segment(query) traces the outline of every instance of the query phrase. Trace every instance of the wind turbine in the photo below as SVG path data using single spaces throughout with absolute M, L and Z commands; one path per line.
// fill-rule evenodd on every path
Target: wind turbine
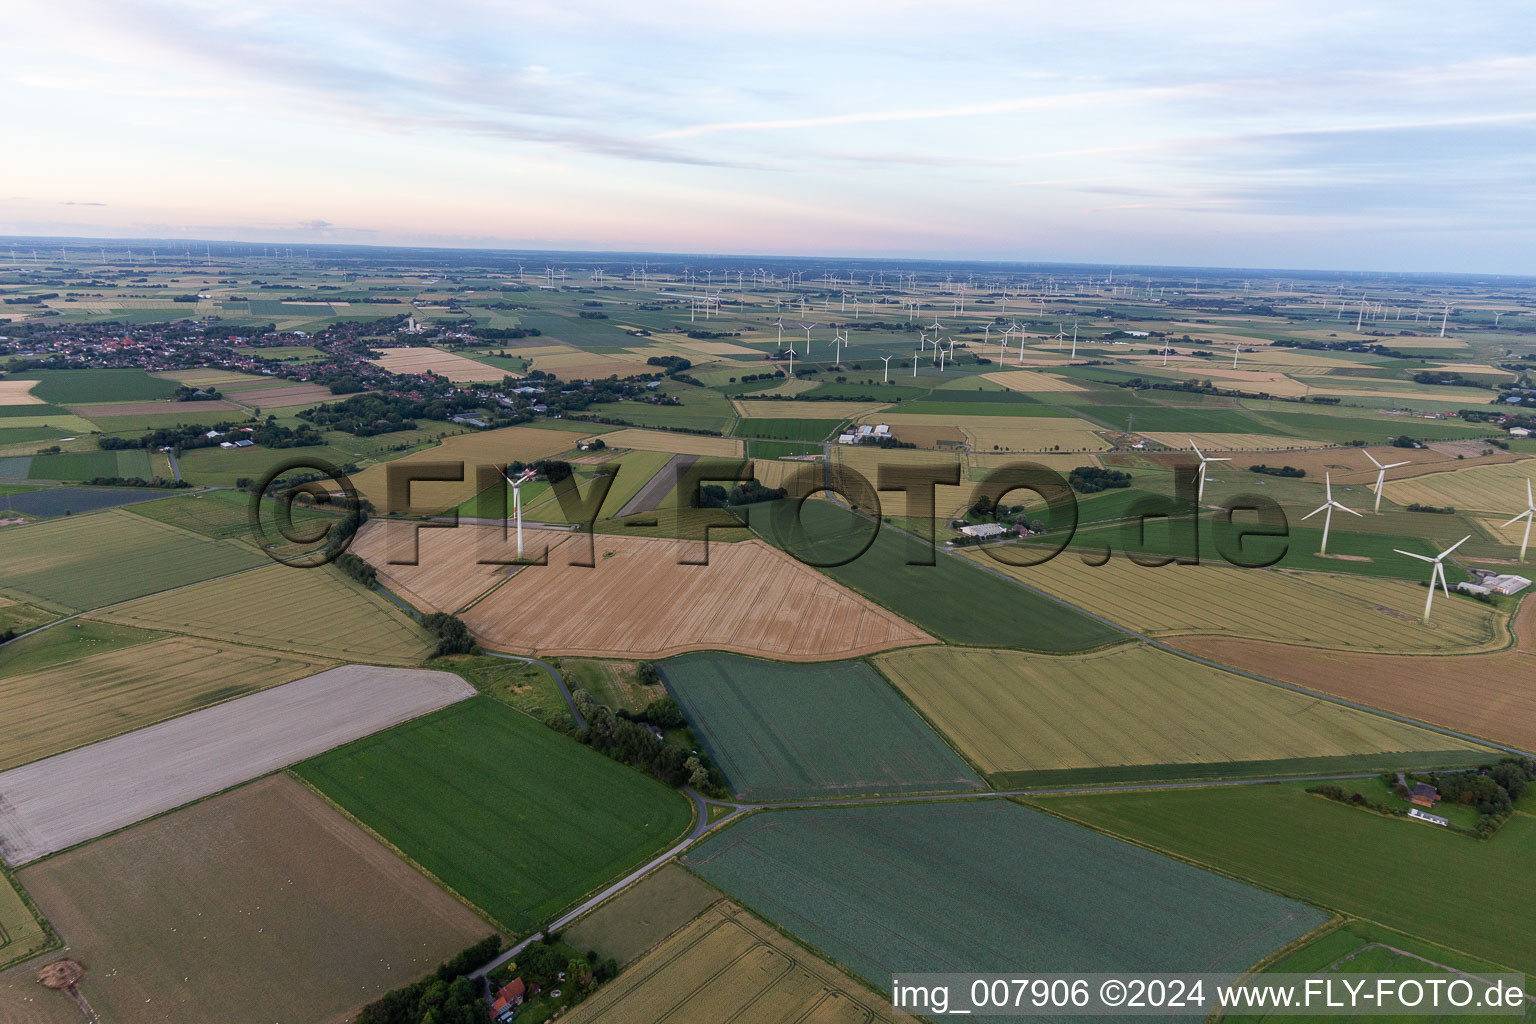
M 498 471 L 512 488 L 513 496 L 513 511 L 516 524 L 517 548 L 517 557 L 520 562 L 523 558 L 522 511 L 520 489 L 522 485 L 532 479 L 535 475 L 535 471 L 531 468 L 526 469 L 522 475 L 515 481 L 504 471 L 498 466 Z
M 807 324 L 802 322 L 799 326 L 806 331 L 807 341 L 807 349 L 806 356 L 810 356 L 811 344 L 810 335 L 811 331 L 817 324 L 813 323 Z
M 1325 490 L 1326 500 L 1324 505 L 1301 518 L 1305 519 L 1326 510 L 1325 521 L 1319 554 L 1326 554 L 1326 548 L 1331 519 L 1332 509 L 1337 508 L 1358 517 L 1362 514 L 1331 499 L 1331 482 L 1330 475 L 1325 473 Z
M 1502 525 L 1507 527 L 1523 519 L 1527 520 L 1522 543 L 1520 558 L 1521 562 L 1525 560 L 1533 519 L 1536 519 L 1536 496 L 1533 496 L 1531 480 L 1527 479 L 1528 505 L 1526 510 Z
M 1233 368 L 1237 370 L 1238 364 L 1238 356 L 1240 353 L 1240 345 L 1234 347 L 1234 357 Z
M 1198 482 L 1197 501 L 1202 500 L 1204 487 L 1206 482 L 1207 464 L 1216 461 L 1231 461 L 1230 457 L 1207 457 L 1202 454 L 1191 438 L 1190 443 L 1200 461 L 1198 472 Z
M 1387 470 L 1409 464 L 1408 461 L 1384 465 L 1378 462 L 1370 452 L 1363 449 L 1361 449 L 1379 470 L 1374 490 L 1376 495 L 1373 511 L 1379 513 L 1379 508 L 1384 486 L 1385 474 Z
M 889 379 L 889 361 L 894 356 L 885 356 L 881 358 L 884 364 L 884 374 L 883 383 L 888 383 Z
M 1428 557 L 1399 549 L 1393 549 L 1398 553 L 1424 561 L 1432 563 L 1433 567 L 1429 584 L 1429 588 L 1423 618 L 1424 623 L 1428 625 L 1433 598 L 1435 584 L 1437 579 L 1448 597 L 1449 593 L 1443 568 L 1443 560 L 1471 536 L 1468 535 L 1432 559 Z

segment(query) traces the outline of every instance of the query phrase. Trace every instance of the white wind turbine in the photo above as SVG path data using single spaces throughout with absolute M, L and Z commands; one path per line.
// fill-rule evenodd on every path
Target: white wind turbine
M 1526 519 L 1526 524 L 1523 537 L 1520 558 L 1521 562 L 1525 560 L 1533 519 L 1536 519 L 1536 498 L 1533 494 L 1531 480 L 1527 479 L 1528 501 L 1527 509 L 1523 512 L 1502 525 L 1506 527 L 1514 524 L 1522 519 Z
M 884 372 L 883 383 L 888 383 L 889 379 L 889 361 L 894 356 L 885 356 L 881 358 L 884 364 Z
M 522 485 L 535 477 L 535 471 L 531 468 L 527 468 L 515 481 L 498 466 L 498 471 L 512 488 L 513 498 L 513 513 L 516 525 L 517 549 L 517 557 L 520 562 L 523 558 L 522 513 L 522 507 L 520 489 Z
M 1432 563 L 1433 567 L 1429 583 L 1429 588 L 1423 618 L 1424 623 L 1428 624 L 1433 599 L 1435 583 L 1439 582 L 1448 597 L 1449 591 L 1443 568 L 1443 560 L 1471 536 L 1468 535 L 1432 559 L 1428 557 L 1399 549 L 1393 549 L 1398 553 L 1424 561 Z
M 1385 476 L 1386 470 L 1409 464 L 1409 461 L 1383 465 L 1377 461 L 1369 451 L 1361 449 L 1378 469 L 1378 475 L 1374 489 L 1376 497 L 1373 511 L 1378 513 L 1384 487 Z
M 1231 461 L 1230 457 L 1207 457 L 1202 454 L 1191 438 L 1191 446 L 1200 460 L 1200 465 L 1198 471 L 1198 484 L 1197 501 L 1202 500 L 1204 487 L 1206 482 L 1207 468 L 1208 463 L 1218 461 Z
M 811 329 L 818 325 L 814 323 L 807 324 L 802 322 L 799 326 L 806 331 L 807 345 L 806 357 L 810 356 L 811 346 Z
M 1326 511 L 1323 533 L 1319 554 L 1326 554 L 1326 550 L 1332 511 L 1335 507 L 1358 517 L 1362 514 L 1332 499 L 1331 494 L 1331 482 L 1330 475 L 1325 473 L 1325 491 L 1326 499 L 1325 504 L 1302 518 L 1306 519 L 1320 512 Z

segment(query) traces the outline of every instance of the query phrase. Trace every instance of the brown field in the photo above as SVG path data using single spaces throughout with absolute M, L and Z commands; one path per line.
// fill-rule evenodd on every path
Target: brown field
M 93 616 L 107 621 L 331 659 L 402 665 L 418 665 L 430 651 L 426 633 L 385 597 L 366 590 L 331 567 L 301 569 L 275 564 L 240 574 L 176 589 L 116 605 Z
M 548 566 L 525 568 L 461 616 L 485 646 L 512 652 L 601 657 L 658 658 L 693 650 L 720 649 L 790 661 L 830 660 L 933 641 L 902 618 L 842 588 L 813 569 L 758 540 L 710 544 L 708 566 L 679 564 L 680 559 L 701 557 L 696 542 L 601 536 L 595 538 L 595 569 L 570 566 L 571 557 L 586 557 L 586 544 L 579 538 L 554 548 Z M 475 559 L 472 541 L 461 546 L 461 563 Z
M 1387 483 L 1416 476 L 1472 466 L 1518 461 L 1522 456 L 1494 448 L 1488 457 L 1477 454 L 1490 446 L 1478 445 L 1468 454 L 1460 449 L 1447 452 L 1433 448 L 1405 449 L 1382 445 L 1359 449 L 1349 447 L 1256 453 L 1234 452 L 1231 463 L 1234 468 L 1245 469 L 1256 464 L 1287 465 L 1306 470 L 1308 477 L 1321 480 L 1326 472 L 1334 483 L 1348 485 L 1368 485 L 1374 483 L 1378 470 L 1362 452 L 1367 452 L 1381 463 L 1407 462 L 1411 464 L 1387 471 Z M 1153 462 L 1170 467 L 1188 460 L 1188 456 L 1148 455 Z M 1463 446 L 1466 442 L 1450 442 L 1452 446 Z M 1465 459 L 1457 460 L 1456 454 L 1466 454 Z
M 87 418 L 123 416 L 153 415 L 165 413 L 220 411 L 237 411 L 238 407 L 229 402 L 221 400 L 184 403 L 165 401 L 71 406 L 71 411 L 76 415 Z
M 163 379 L 168 379 L 195 387 L 215 386 L 222 390 L 253 386 L 270 382 L 272 378 L 262 375 L 253 375 L 219 369 L 187 369 L 156 372 L 150 375 Z
M 898 1019 L 886 998 L 871 991 L 736 904 L 726 900 L 707 911 L 578 1007 L 565 1018 L 577 1024 L 652 1024 L 657 1021 L 729 1021 L 733 1024 L 852 1024 L 856 1022 L 893 1024 Z
M 621 448 L 715 457 L 741 457 L 743 453 L 742 443 L 739 439 L 675 433 L 641 428 L 626 428 L 601 435 L 609 448 Z
M 675 342 L 680 348 L 708 356 L 724 356 L 737 355 L 760 356 L 764 353 L 759 350 L 733 342 L 698 340 L 684 338 Z M 648 358 L 655 353 L 643 349 L 633 350 L 637 356 Z
M 1223 637 L 1182 637 L 1173 643 L 1182 650 L 1222 663 L 1530 751 L 1536 746 L 1536 600 L 1524 600 L 1513 624 L 1519 641 L 1507 650 L 1473 655 L 1401 656 L 1323 651 Z
M 480 382 L 499 381 L 505 376 L 519 376 L 510 371 L 472 360 L 460 355 L 429 347 L 386 348 L 380 358 L 369 361 L 393 373 L 416 374 L 431 372 L 457 382 Z
M 793 459 L 783 460 L 754 459 L 752 463 L 755 478 L 766 487 L 776 489 L 785 486 L 799 474 L 805 472 L 815 472 L 824 462 L 820 459 Z
M 389 510 L 387 487 L 388 467 L 438 463 L 464 463 L 464 480 L 455 482 L 417 482 L 410 487 L 410 512 L 424 514 L 454 508 L 477 494 L 477 466 L 503 465 L 513 461 L 530 462 L 555 455 L 576 447 L 578 435 L 564 431 L 514 426 L 500 429 L 455 435 L 433 447 L 391 462 L 372 466 L 352 478 L 354 486 L 383 512 Z
M 812 419 L 821 420 L 863 418 L 869 422 L 883 422 L 870 416 L 887 406 L 881 403 L 845 401 L 757 400 L 747 399 L 731 401 L 738 413 L 745 418 Z
M 501 527 L 466 525 L 453 529 L 423 529 L 416 533 L 416 565 L 389 565 L 390 559 L 410 557 L 413 523 L 372 520 L 360 530 L 350 551 L 374 565 L 387 588 L 418 608 L 455 612 L 508 576 L 508 566 L 476 564 L 483 550 L 485 557 L 515 558 L 515 540 L 504 545 Z M 525 553 L 530 559 L 568 539 L 568 534 L 545 530 L 525 530 Z
M 1307 384 L 1295 380 L 1283 373 L 1272 371 L 1233 369 L 1229 367 L 1190 366 L 1185 365 L 1165 374 L 1155 367 L 1146 368 L 1147 373 L 1158 376 L 1168 376 L 1181 379 L 1211 379 L 1217 386 L 1249 392 L 1261 392 L 1284 397 L 1294 397 L 1307 394 L 1311 389 Z
M 986 373 L 981 376 L 1012 391 L 1027 392 L 1081 391 L 1085 389 L 1074 381 L 1028 370 L 1011 370 Z
M 567 345 L 556 344 L 550 345 L 513 348 L 507 347 L 507 351 L 517 356 L 531 360 L 531 368 L 550 373 L 564 379 L 600 379 L 614 375 L 625 376 L 658 371 L 657 367 L 646 365 L 646 359 L 650 356 L 609 354 L 590 352 Z
M 0 406 L 8 406 L 38 404 L 46 404 L 40 399 L 29 392 L 36 382 L 4 379 L 0 383 Z
M 773 387 L 757 393 L 764 395 L 778 395 L 793 396 L 813 390 L 820 385 L 816 381 L 796 378 L 789 378 Z
M 900 441 L 915 445 L 919 448 L 934 450 L 942 450 L 946 449 L 962 451 L 968 443 L 965 434 L 957 427 L 901 424 L 892 432 Z
M 1097 455 L 1086 453 L 1029 453 L 1026 457 L 1013 453 L 973 452 L 964 456 L 970 468 L 970 477 L 974 480 L 979 479 L 993 469 L 1016 464 L 1022 461 L 1041 465 L 1065 474 L 1080 466 L 1101 466 L 1101 460 Z M 1016 497 L 1023 498 L 1022 493 Z
M 1268 451 L 1320 447 L 1324 443 L 1286 436 L 1236 433 L 1206 432 L 1151 432 L 1137 431 L 1142 436 L 1172 448 L 1188 451 L 1191 441 L 1203 451 Z
M 148 725 L 215 703 L 293 680 L 330 666 L 331 662 L 227 644 L 182 638 L 171 638 L 87 657 L 58 666 L 0 680 L 0 719 L 9 723 L 4 749 L 0 751 L 0 771 Z
M 103 1020 L 129 1024 L 214 1020 L 224 1024 L 258 1024 L 298 1020 L 340 1024 L 371 1000 L 430 971 L 438 962 L 490 933 L 484 922 L 295 781 L 277 775 L 52 859 L 24 871 L 24 884 L 88 970 L 80 989 Z M 0 1020 L 55 1020 L 53 1005 L 66 1006 L 75 1022 L 83 1018 L 67 996 L 38 987 L 8 989 L 0 981 Z M 38 1000 L 38 1013 L 21 1002 L 26 995 Z
M 951 453 L 921 450 L 868 448 L 863 446 L 834 445 L 832 451 L 835 466 L 859 473 L 874 487 L 878 488 L 880 470 L 885 467 L 892 471 L 905 467 L 918 467 L 943 471 L 955 467 L 960 482 L 958 486 L 936 485 L 934 489 L 935 515 L 942 517 L 960 515 L 974 500 L 977 485 L 968 478 L 965 452 Z M 903 517 L 912 514 L 908 509 L 905 490 L 887 490 L 878 492 L 881 514 L 888 517 Z
M 317 385 L 295 385 L 297 386 L 265 388 L 240 393 L 236 396 L 245 404 L 266 410 L 303 405 L 316 405 L 324 402 L 339 401 L 351 396 L 338 396 L 331 392 L 330 388 Z
M 1496 462 L 1490 458 L 1469 466 L 1469 460 L 1451 462 L 1451 472 L 1425 474 L 1396 484 L 1390 494 L 1395 501 L 1403 504 L 1415 502 L 1435 506 L 1447 505 L 1510 517 L 1520 511 L 1526 504 L 1527 481 L 1536 476 L 1536 460 L 1522 459 L 1511 462 Z

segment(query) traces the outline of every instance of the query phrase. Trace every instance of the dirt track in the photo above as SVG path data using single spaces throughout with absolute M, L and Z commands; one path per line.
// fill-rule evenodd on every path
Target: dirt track
M 445 672 L 365 666 L 344 666 L 2 773 L 0 777 L 0 857 L 13 867 L 132 824 L 473 695 L 475 691 L 459 677 Z

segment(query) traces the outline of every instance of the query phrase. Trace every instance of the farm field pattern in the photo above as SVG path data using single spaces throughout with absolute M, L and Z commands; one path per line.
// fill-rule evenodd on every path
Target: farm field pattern
M 492 990 L 550 958 L 527 943 L 556 940 L 563 977 L 549 976 L 520 1019 L 578 1024 L 870 1024 L 900 1020 L 887 991 L 893 972 L 1536 969 L 1529 792 L 1495 822 L 1473 804 L 1437 805 L 1458 828 L 1491 831 L 1488 839 L 1308 792 L 1321 781 L 1396 801 L 1390 773 L 1528 771 L 1536 779 L 1536 617 L 1528 592 L 1484 597 L 1439 590 L 1424 617 L 1429 557 L 1469 536 L 1445 561 L 1451 587 L 1481 570 L 1533 576 L 1519 549 L 1536 396 L 1536 284 L 1505 276 L 1361 275 L 915 261 L 904 271 L 828 260 L 313 246 L 305 255 L 97 244 L 0 266 L 0 1022 L 442 1024 L 429 1002 L 479 981 L 426 982 L 439 963 L 495 932 Z M 261 478 L 314 486 L 293 512 L 298 532 L 332 530 L 350 558 L 299 570 L 275 561 L 287 549 L 250 528 Z M 1198 515 L 1200 565 L 1136 565 L 1175 548 L 1188 518 L 1137 519 L 1191 468 L 1211 463 Z M 1272 500 L 1286 518 L 1288 551 L 1268 568 L 1228 564 L 1223 522 L 1252 525 L 1248 499 Z M 1070 519 L 1024 489 L 976 504 L 985 480 L 1024 462 L 1058 474 L 1078 505 L 1072 545 L 1038 565 Z M 556 498 L 568 472 L 581 500 L 601 472 L 621 471 L 589 524 Z M 509 482 L 514 462 L 535 474 L 520 487 L 530 565 L 515 561 Z M 68 993 L 38 983 L 43 966 L 78 959 L 85 977 Z M 712 491 L 678 487 L 677 471 L 707 465 Z M 1325 556 L 1320 518 L 1326 479 L 1336 508 Z

